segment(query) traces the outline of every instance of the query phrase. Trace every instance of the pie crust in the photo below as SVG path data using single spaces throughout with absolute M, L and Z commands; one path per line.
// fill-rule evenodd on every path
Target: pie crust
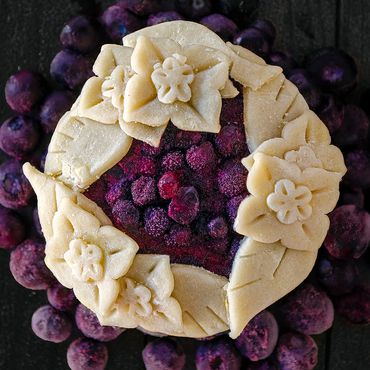
M 49 146 L 44 174 L 28 164 L 24 164 L 24 172 L 37 194 L 39 216 L 46 242 L 46 264 L 63 286 L 73 289 L 78 299 L 98 316 L 101 324 L 133 328 L 138 327 L 149 332 L 196 338 L 206 337 L 230 330 L 231 338 L 236 338 L 255 315 L 299 285 L 307 276 L 315 263 L 317 252 L 329 228 L 328 213 L 334 209 L 339 196 L 339 184 L 346 171 L 342 154 L 339 149 L 331 145 L 327 128 L 309 108 L 295 86 L 283 76 L 281 68 L 269 65 L 248 50 L 222 41 L 216 34 L 199 24 L 185 21 L 175 21 L 142 29 L 123 38 L 123 45 L 104 45 L 93 69 L 96 76 L 87 81 L 73 107 L 60 120 Z M 126 155 L 134 138 L 157 147 L 170 119 L 180 130 L 219 132 L 222 99 L 235 97 L 239 92 L 233 82 L 242 84 L 246 138 L 251 154 L 241 162 L 249 171 L 247 187 L 250 194 L 240 205 L 234 227 L 237 232 L 245 236 L 234 260 L 229 280 L 198 267 L 171 263 L 168 255 L 141 255 L 136 241 L 113 226 L 110 220 L 98 206 L 83 195 L 83 191 Z

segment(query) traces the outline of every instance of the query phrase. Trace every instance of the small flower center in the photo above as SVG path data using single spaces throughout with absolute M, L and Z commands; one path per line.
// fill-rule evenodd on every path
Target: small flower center
M 288 162 L 295 163 L 299 166 L 301 170 L 314 167 L 315 168 L 322 168 L 322 164 L 321 162 L 317 157 L 315 153 L 309 146 L 305 145 L 306 146 L 302 146 L 297 150 L 292 150 L 285 153 L 284 158 L 284 159 L 288 161 Z
M 171 104 L 178 100 L 178 101 L 187 102 L 191 99 L 191 90 L 189 85 L 194 81 L 194 74 L 191 66 L 186 63 L 187 57 L 178 54 L 174 54 L 170 57 L 168 57 L 161 63 L 156 63 L 154 66 L 154 70 L 151 76 L 152 81 L 156 88 L 159 101 L 165 104 Z
M 103 258 L 103 253 L 100 247 L 94 244 L 87 244 L 84 240 L 80 239 L 74 239 L 70 242 L 68 251 L 64 255 L 65 260 L 70 267 L 74 275 L 80 280 L 86 282 L 90 280 L 97 281 L 102 280 L 104 272 L 102 264 Z
M 309 218 L 312 213 L 312 208 L 310 204 L 312 197 L 311 191 L 305 186 L 296 186 L 291 180 L 283 179 L 276 182 L 274 192 L 267 197 L 267 204 L 270 209 L 276 212 L 276 216 L 281 223 L 286 224 L 292 224 L 298 221 L 303 221 Z
M 137 283 L 133 280 L 129 278 L 124 278 L 123 281 L 124 286 L 123 290 L 121 294 L 122 298 L 122 302 L 124 305 L 128 305 L 128 311 L 131 316 L 135 316 L 148 317 L 152 312 L 152 306 L 150 302 L 152 297 L 151 291 L 148 288 L 141 284 Z

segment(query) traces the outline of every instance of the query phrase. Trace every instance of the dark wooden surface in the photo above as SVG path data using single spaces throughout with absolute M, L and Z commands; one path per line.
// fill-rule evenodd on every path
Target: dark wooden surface
M 308 52 L 322 46 L 334 45 L 342 48 L 355 57 L 360 68 L 362 87 L 370 87 L 370 1 L 366 0 L 257 0 L 257 7 L 254 16 L 264 17 L 273 21 L 278 30 L 277 49 L 290 50 L 299 58 Z M 58 34 L 65 21 L 80 12 L 88 10 L 98 3 L 108 5 L 111 1 L 79 0 L 0 0 L 0 122 L 10 115 L 3 94 L 4 83 L 9 75 L 22 68 L 37 69 L 47 75 L 51 59 L 59 49 Z M 30 328 L 30 321 L 33 311 L 46 301 L 45 292 L 31 292 L 19 286 L 12 278 L 8 268 L 9 254 L 0 250 L 0 370 L 63 370 L 68 368 L 65 358 L 67 344 L 57 345 L 41 341 L 34 336 Z M 320 350 L 318 369 L 333 370 L 370 370 L 370 327 L 354 327 L 337 318 L 331 331 L 315 338 L 319 344 Z M 124 333 L 119 340 L 109 346 L 111 355 L 107 370 L 140 370 L 144 368 L 141 359 L 141 352 L 146 340 L 143 334 L 137 331 L 131 330 Z M 185 339 L 183 343 L 189 356 L 186 369 L 195 369 L 192 354 L 197 342 Z

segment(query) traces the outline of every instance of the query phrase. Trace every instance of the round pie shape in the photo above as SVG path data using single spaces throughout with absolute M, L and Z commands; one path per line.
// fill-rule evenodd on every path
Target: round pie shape
M 101 324 L 132 328 L 139 327 L 148 332 L 188 337 L 201 338 L 230 330 L 231 338 L 236 338 L 255 315 L 299 285 L 310 272 L 329 227 L 328 213 L 334 209 L 339 196 L 339 183 L 346 170 L 341 152 L 331 144 L 327 128 L 309 108 L 295 86 L 285 78 L 280 67 L 267 65 L 263 60 L 246 49 L 222 41 L 216 34 L 199 24 L 185 21 L 176 21 L 145 28 L 125 37 L 122 45 L 104 45 L 93 69 L 96 76 L 87 81 L 73 107 L 60 120 L 49 146 L 44 174 L 28 164 L 24 164 L 24 172 L 37 194 L 39 216 L 46 242 L 46 264 L 62 285 L 73 289 L 79 301 L 97 314 Z M 245 132 L 251 154 L 241 162 L 249 171 L 247 185 L 250 194 L 240 205 L 234 227 L 238 233 L 245 236 L 236 255 L 229 280 L 196 266 L 171 263 L 168 255 L 140 254 L 136 241 L 113 226 L 110 220 L 96 204 L 83 195 L 83 191 L 126 155 L 134 138 L 157 147 L 169 121 L 182 130 L 212 132 L 220 132 L 219 118 L 223 99 L 235 97 L 239 92 L 234 83 L 242 85 Z

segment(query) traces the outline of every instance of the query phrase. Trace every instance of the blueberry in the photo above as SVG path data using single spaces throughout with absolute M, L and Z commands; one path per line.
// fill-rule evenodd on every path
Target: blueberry
M 344 120 L 344 109 L 343 105 L 339 102 L 331 95 L 326 95 L 322 97 L 322 101 L 318 111 L 318 115 L 323 122 L 324 122 L 328 129 L 331 135 L 341 131 L 343 126 Z
M 63 50 L 56 54 L 56 55 L 52 61 L 50 67 L 50 73 L 53 78 L 59 83 L 63 86 L 72 90 L 78 89 L 84 84 L 87 79 L 93 75 L 92 70 L 92 61 L 90 57 L 81 55 L 73 51 L 69 50 Z
M 278 368 L 280 370 L 310 370 L 314 369 L 318 361 L 318 349 L 314 340 L 309 336 L 303 334 L 293 333 L 286 333 L 279 338 L 276 350 L 276 357 Z
M 365 112 L 360 108 L 352 104 L 344 106 L 343 123 L 339 129 L 333 137 L 334 144 L 342 148 L 353 146 L 359 146 L 365 143 L 368 135 L 369 129 L 369 120 Z
M 54 285 L 47 289 L 47 297 L 50 304 L 55 308 L 60 311 L 72 311 L 77 304 L 77 300 L 72 290 L 65 287 L 58 283 Z
M 349 92 L 356 86 L 358 74 L 357 67 L 352 57 L 351 57 L 343 51 L 333 48 L 324 48 L 316 51 L 309 57 L 306 63 L 306 68 L 313 77 L 316 83 L 326 91 L 339 94 L 344 94 Z
M 268 62 L 273 65 L 280 66 L 283 70 L 286 75 L 289 75 L 292 70 L 296 68 L 297 68 L 297 62 L 293 57 L 291 54 L 279 51 L 273 51 L 269 53 L 268 58 Z
M 189 225 L 196 217 L 199 211 L 199 196 L 197 191 L 192 185 L 187 187 L 181 187 L 171 201 L 168 210 L 168 216 L 176 222 L 183 225 Z
M 333 258 L 329 256 L 323 256 L 318 259 L 316 266 L 316 271 L 319 281 L 325 288 L 330 294 L 335 296 L 349 293 L 353 290 L 357 283 L 358 279 L 358 271 L 357 267 L 353 261 L 348 261 L 340 260 Z
M 159 338 L 147 344 L 142 352 L 143 359 L 146 370 L 182 370 L 185 365 L 185 356 L 183 348 L 175 341 L 171 339 L 167 338 Z
M 345 205 L 337 208 L 329 215 L 330 219 L 330 227 L 328 233 L 324 242 L 324 246 L 333 257 L 341 259 L 354 258 L 359 258 L 367 249 L 370 239 L 370 215 L 364 210 L 353 205 Z
M 239 370 L 241 366 L 241 360 L 240 356 L 237 352 L 232 342 L 226 337 L 222 336 L 212 340 L 201 343 L 197 348 L 195 361 L 197 370 L 213 370 L 217 369 L 228 370 Z
M 35 311 L 32 317 L 32 329 L 35 334 L 40 338 L 46 341 L 57 343 L 63 342 L 70 337 L 72 329 L 71 323 L 67 315 L 57 310 L 53 307 L 49 305 L 46 305 L 41 307 Z
M 117 43 L 121 43 L 124 36 L 139 29 L 143 26 L 143 22 L 134 14 L 118 3 L 118 4 L 111 6 L 105 10 L 101 17 L 101 22 L 105 31 L 109 37 L 112 41 Z
M 75 320 L 78 328 L 86 337 L 94 339 L 102 342 L 106 342 L 111 341 L 117 338 L 125 329 L 111 326 L 102 326 L 99 322 L 97 316 L 90 310 L 80 303 L 77 307 L 75 315 Z
M 9 267 L 10 265 L 10 270 L 14 278 L 18 283 L 26 288 L 34 290 L 43 290 L 49 288 L 54 282 L 54 278 L 50 271 L 46 266 L 44 262 L 45 254 L 45 245 L 35 240 L 28 239 L 16 247 L 11 253 Z
M 284 325 L 290 329 L 300 333 L 309 335 L 316 334 L 320 334 L 327 330 L 332 326 L 334 318 L 334 310 L 332 302 L 325 292 L 310 284 L 303 284 L 287 296 L 279 305 L 279 317 Z
M 346 295 L 339 297 L 336 301 L 336 309 L 338 313 L 352 323 L 357 324 L 370 324 L 370 286 L 366 285 L 360 286 L 354 291 Z
M 289 75 L 289 79 L 292 83 L 296 85 L 299 91 L 303 96 L 311 109 L 316 110 L 320 106 L 322 98 L 320 92 L 313 82 L 311 78 L 308 74 L 306 70 L 302 69 L 293 69 Z
M 71 370 L 105 370 L 108 360 L 108 350 L 105 344 L 88 338 L 78 338 L 71 343 L 67 351 L 67 361 L 69 366 Z
M 249 22 L 250 15 L 254 13 L 256 9 L 258 9 L 259 4 L 259 0 L 251 0 L 247 1 L 243 0 L 218 0 L 216 3 L 217 10 L 221 13 L 226 15 L 243 25 Z
M 22 114 L 31 112 L 34 107 L 41 101 L 45 94 L 46 90 L 46 82 L 40 74 L 26 70 L 22 70 L 9 77 L 5 86 L 5 94 L 6 100 L 10 107 L 15 111 Z
M 40 120 L 42 128 L 46 134 L 52 133 L 55 129 L 60 119 L 70 108 L 73 103 L 74 99 L 73 94 L 68 91 L 55 91 L 46 98 L 41 107 L 40 114 Z
M 211 13 L 212 9 L 212 0 L 175 0 L 175 4 L 176 8 L 179 12 L 192 20 L 197 20 Z
M 228 41 L 232 40 L 235 35 L 238 31 L 238 26 L 229 18 L 221 14 L 212 14 L 201 19 L 200 23 L 208 28 L 220 36 L 224 41 Z
M 18 161 L 14 160 L 9 160 L 4 162 L 0 166 L 0 204 L 7 208 L 17 209 L 26 206 L 31 198 L 34 194 L 33 190 L 30 184 L 24 175 L 22 171 L 21 165 Z
M 65 24 L 61 32 L 60 37 L 60 41 L 63 47 L 71 49 L 75 51 L 83 53 L 87 53 L 92 51 L 97 48 L 99 36 L 96 27 L 88 17 L 81 15 L 72 19 Z
M 271 46 L 274 42 L 276 37 L 276 30 L 274 26 L 271 21 L 264 19 L 256 19 L 250 26 L 250 27 L 255 28 L 259 30 L 264 34 L 266 39 L 267 39 Z
M 240 45 L 248 49 L 258 55 L 262 57 L 266 57 L 270 50 L 270 45 L 265 34 L 257 28 L 248 28 L 241 31 L 234 36 L 233 43 L 237 45 Z
M 1 207 L 0 210 L 0 248 L 9 249 L 14 247 L 24 240 L 25 234 L 25 226 L 22 220 L 19 215 L 15 212 Z
M 345 163 L 347 167 L 347 172 L 344 178 L 344 181 L 353 187 L 357 187 L 365 189 L 370 187 L 370 154 L 367 150 L 363 150 L 359 149 L 347 153 L 345 157 Z
M 160 12 L 153 14 L 150 15 L 148 19 L 147 24 L 149 26 L 151 26 L 162 23 L 167 22 L 179 20 L 183 20 L 184 19 L 178 12 L 174 11 L 168 11 L 166 12 Z
M 29 153 L 35 149 L 40 139 L 40 134 L 39 123 L 35 119 L 24 116 L 16 116 L 5 121 L 0 128 L 0 148 L 10 156 L 20 159 L 24 158 Z
M 265 359 L 272 353 L 276 345 L 278 338 L 278 325 L 274 316 L 269 311 L 262 311 L 249 322 L 235 342 L 236 347 L 240 351 L 242 355 L 248 358 L 252 361 L 257 361 Z

